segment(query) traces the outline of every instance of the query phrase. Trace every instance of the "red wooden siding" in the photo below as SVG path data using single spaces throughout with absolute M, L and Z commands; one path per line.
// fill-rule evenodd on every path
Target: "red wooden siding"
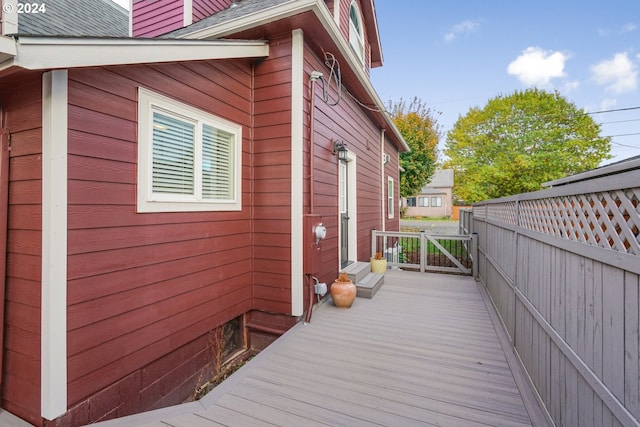
M 184 0 L 137 0 L 133 2 L 132 19 L 132 31 L 134 37 L 155 37 L 183 27 L 183 22 Z
M 207 340 L 202 338 L 215 327 L 250 310 L 252 291 L 251 285 L 250 166 L 249 139 L 250 135 L 251 65 L 249 61 L 203 62 L 192 63 L 71 70 L 69 74 L 69 161 L 68 304 L 69 405 L 82 412 L 88 400 L 112 400 L 100 414 L 95 411 L 87 415 L 91 421 L 177 402 L 190 394 L 172 382 L 193 377 L 205 362 Z M 137 89 L 139 85 L 243 125 L 243 210 L 238 212 L 154 213 L 136 214 L 136 177 Z M 164 358 L 176 358 L 175 352 L 185 353 L 170 364 L 182 367 L 167 378 L 153 377 L 148 370 Z M 114 384 L 130 384 L 124 395 Z M 97 392 L 107 388 L 112 391 L 109 397 Z M 134 383 L 135 393 L 131 393 L 130 383 Z
M 291 226 L 290 219 L 291 182 L 290 178 L 291 164 L 291 39 L 288 35 L 286 38 L 272 41 L 268 58 L 255 67 L 255 102 L 254 106 L 255 122 L 253 147 L 254 155 L 253 173 L 254 185 L 254 272 L 254 308 L 277 313 L 291 313 Z
M 338 161 L 332 150 L 331 140 L 344 140 L 348 146 L 348 150 L 354 153 L 357 159 L 357 221 L 358 238 L 357 259 L 363 261 L 368 260 L 370 256 L 370 237 L 371 229 L 381 227 L 380 130 L 371 121 L 361 107 L 344 91 L 348 89 L 344 86 L 342 96 L 337 107 L 323 102 L 321 88 L 316 84 L 314 148 L 315 212 L 323 216 L 323 223 L 327 226 L 328 236 L 322 243 L 322 269 L 320 281 L 332 282 L 337 276 L 338 270 L 337 250 L 338 244 Z M 327 77 L 328 71 L 322 60 L 306 49 L 305 56 L 305 75 L 315 70 L 323 72 Z M 338 99 L 333 82 L 329 94 L 331 99 Z
M 6 115 L 6 124 L 11 137 L 7 249 L 6 304 L 2 403 L 4 408 L 36 425 L 40 423 L 40 318 L 41 292 L 40 282 L 41 268 L 41 151 L 41 125 L 42 111 L 41 96 L 42 80 L 40 74 L 31 74 L 23 81 L 2 82 L 0 97 L 2 104 L 2 113 Z
M 193 12 L 193 23 L 212 15 L 218 12 L 227 8 L 231 5 L 231 0 L 193 0 L 192 4 Z

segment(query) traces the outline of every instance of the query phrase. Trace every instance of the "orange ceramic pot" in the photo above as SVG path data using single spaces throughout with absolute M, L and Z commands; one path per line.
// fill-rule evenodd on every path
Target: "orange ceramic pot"
M 343 308 L 349 308 L 353 303 L 356 296 L 357 290 L 355 284 L 351 281 L 346 282 L 334 281 L 330 287 L 330 291 L 333 302 L 336 307 Z

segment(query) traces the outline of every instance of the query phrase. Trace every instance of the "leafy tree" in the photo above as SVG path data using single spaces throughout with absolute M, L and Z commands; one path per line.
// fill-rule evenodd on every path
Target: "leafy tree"
M 456 197 L 469 203 L 542 189 L 542 183 L 597 167 L 603 159 L 610 158 L 610 137 L 600 137 L 601 127 L 584 110 L 579 109 L 556 92 L 552 93 L 537 89 L 529 89 L 506 96 L 498 96 L 488 101 L 484 108 L 471 108 L 465 116 L 459 118 L 447 135 L 444 153 L 448 158 L 444 166 L 454 169 L 456 183 L 454 189 Z
M 434 112 L 416 97 L 408 105 L 402 98 L 399 102 L 393 103 L 389 102 L 388 108 L 395 124 L 412 151 L 400 154 L 400 165 L 403 170 L 400 175 L 400 197 L 410 197 L 419 193 L 421 189 L 433 175 L 437 159 L 437 147 L 441 134 L 440 127 L 434 117 Z

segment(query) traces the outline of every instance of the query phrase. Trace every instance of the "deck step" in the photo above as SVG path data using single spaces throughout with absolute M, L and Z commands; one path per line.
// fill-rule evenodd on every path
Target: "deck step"
M 379 273 L 375 273 L 370 272 L 363 279 L 356 283 L 357 292 L 356 296 L 358 297 L 371 299 L 384 283 L 384 275 Z
M 359 261 L 351 264 L 340 271 L 342 272 L 346 272 L 348 277 L 352 282 L 357 284 L 367 276 L 371 271 L 371 267 L 369 262 L 363 262 Z

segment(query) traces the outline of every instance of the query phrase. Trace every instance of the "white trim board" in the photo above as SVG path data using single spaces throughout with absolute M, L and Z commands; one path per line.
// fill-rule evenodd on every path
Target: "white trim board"
M 304 297 L 303 286 L 304 286 L 302 262 L 301 257 L 303 253 L 303 181 L 304 147 L 303 141 L 304 129 L 304 59 L 304 36 L 301 29 L 292 30 L 292 50 L 291 129 L 291 312 L 292 316 L 302 316 L 304 308 L 303 301 Z
M 41 416 L 49 420 L 53 420 L 67 411 L 67 212 L 68 75 L 66 70 L 54 70 L 43 74 L 42 91 L 42 242 L 41 349 Z

